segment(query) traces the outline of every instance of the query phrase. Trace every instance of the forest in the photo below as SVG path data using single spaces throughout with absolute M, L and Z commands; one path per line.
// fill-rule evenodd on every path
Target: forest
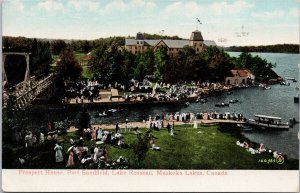
M 226 51 L 241 52 L 257 52 L 276 53 L 299 53 L 299 44 L 277 44 L 275 45 L 257 46 L 236 46 L 226 47 L 225 49 Z
M 61 40 L 45 40 L 33 39 L 22 37 L 3 37 L 3 52 L 12 51 L 27 52 L 31 52 L 30 64 L 31 74 L 38 76 L 46 75 L 50 72 L 56 72 L 64 79 L 70 81 L 76 81 L 81 78 L 83 69 L 79 62 L 75 56 L 77 52 L 85 55 L 90 52 L 91 56 L 88 62 L 88 70 L 91 76 L 88 78 L 94 78 L 106 84 L 118 82 L 125 84 L 132 79 L 142 80 L 147 77 L 153 81 L 172 83 L 177 83 L 197 81 L 223 82 L 230 69 L 249 69 L 256 77 L 257 81 L 267 81 L 271 79 L 279 77 L 272 69 L 275 65 L 257 56 L 253 56 L 246 52 L 241 53 L 238 57 L 231 57 L 224 49 L 217 47 L 208 47 L 202 52 L 197 54 L 193 48 L 189 46 L 184 47 L 176 56 L 170 57 L 167 52 L 167 48 L 163 47 L 156 50 L 150 49 L 143 53 L 133 54 L 122 48 L 125 42 L 125 37 L 117 37 L 101 38 L 94 40 L 73 40 L 69 41 Z M 23 60 L 12 57 L 8 61 L 19 63 Z M 151 38 L 161 37 L 159 35 L 145 34 Z M 177 37 L 164 37 L 167 38 L 179 38 Z M 11 71 L 18 70 L 11 68 Z

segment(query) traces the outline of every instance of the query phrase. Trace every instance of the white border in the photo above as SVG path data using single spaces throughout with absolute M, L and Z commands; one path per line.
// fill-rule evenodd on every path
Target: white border
M 222 170 L 141 170 L 146 172 L 152 172 L 153 175 L 133 175 L 129 172 L 140 172 L 140 170 L 3 170 L 3 190 L 11 192 L 24 192 L 49 191 L 54 192 L 58 191 L 77 192 L 108 192 L 160 192 L 164 191 L 173 192 L 197 192 L 201 191 L 218 192 L 223 191 L 243 192 L 247 191 L 256 192 L 299 192 L 299 173 L 297 170 L 289 171 L 284 170 L 282 171 L 272 170 L 268 171 L 262 170 L 224 170 L 228 175 L 207 175 L 212 172 L 223 172 Z M 157 175 L 157 171 L 163 171 L 182 172 L 183 175 Z M 190 173 L 193 171 L 202 172 L 204 175 L 185 175 L 185 172 Z M 95 174 L 83 175 L 83 172 L 95 172 Z M 57 175 L 45 174 L 48 172 L 57 172 Z M 127 171 L 126 174 L 116 174 L 120 171 L 123 172 Z M 102 173 L 103 171 L 107 172 L 108 176 Z M 72 171 L 74 174 L 67 172 Z

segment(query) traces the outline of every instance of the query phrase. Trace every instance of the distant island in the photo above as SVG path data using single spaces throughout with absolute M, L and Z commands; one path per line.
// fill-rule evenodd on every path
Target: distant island
M 227 47 L 223 48 L 227 51 L 238 52 L 258 52 L 277 53 L 299 53 L 299 44 L 277 44 L 275 45 L 257 46 L 235 46 Z

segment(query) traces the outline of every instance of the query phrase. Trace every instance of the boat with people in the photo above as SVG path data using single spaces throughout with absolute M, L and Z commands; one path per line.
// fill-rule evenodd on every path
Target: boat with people
M 191 104 L 188 102 L 187 101 L 184 105 L 186 106 L 184 107 L 187 107 Z
M 240 131 L 251 131 L 254 129 L 248 125 L 242 124 L 237 124 L 237 125 L 240 129 Z
M 280 85 L 290 86 L 290 83 L 286 80 L 281 82 L 280 81 Z
M 197 98 L 196 102 L 199 103 L 199 102 L 203 104 L 208 102 L 207 98 L 199 98 L 201 97 Z
M 106 111 L 101 112 L 103 113 L 99 113 L 99 117 L 107 117 L 108 115 L 106 112 Z
M 120 111 L 122 110 L 114 109 L 109 109 L 105 111 L 104 109 L 104 111 L 99 113 L 98 116 L 101 117 L 106 117 L 111 116 Z
M 284 123 L 283 124 L 282 119 L 281 117 L 277 117 L 264 115 L 254 115 L 255 117 L 255 119 L 248 119 L 247 123 L 249 126 L 256 127 L 256 128 L 265 130 L 266 129 L 289 129 L 290 127 L 288 122 Z
M 235 100 L 230 100 L 229 103 L 236 103 L 240 101 L 237 99 L 233 99 Z
M 219 103 L 215 104 L 215 107 L 224 107 L 229 106 L 229 103 Z

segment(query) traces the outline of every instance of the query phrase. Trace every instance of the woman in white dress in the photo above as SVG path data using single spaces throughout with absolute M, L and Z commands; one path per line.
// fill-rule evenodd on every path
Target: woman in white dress
M 58 144 L 56 144 L 54 148 L 54 149 L 56 152 L 55 156 L 56 158 L 56 162 L 58 163 L 63 161 L 62 148 L 63 147 Z
M 97 140 L 101 140 L 103 136 L 102 129 L 101 128 L 97 130 Z

